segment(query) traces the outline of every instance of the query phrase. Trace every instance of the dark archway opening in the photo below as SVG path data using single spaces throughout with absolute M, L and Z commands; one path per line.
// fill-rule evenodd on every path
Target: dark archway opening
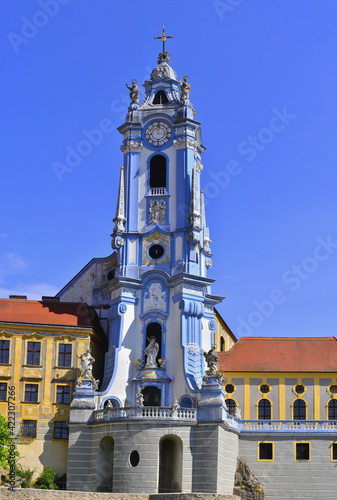
M 144 397 L 144 406 L 161 406 L 161 390 L 158 388 L 154 386 L 148 386 L 142 390 L 142 393 Z
M 158 493 L 173 493 L 182 491 L 182 442 L 180 438 L 172 435 L 168 435 L 161 438 L 159 445 L 159 476 Z
M 100 441 L 97 458 L 96 479 L 96 491 L 103 492 L 112 492 L 113 482 L 113 471 L 114 449 L 114 439 L 110 436 L 106 436 Z
M 150 188 L 166 188 L 166 158 L 162 155 L 156 155 L 151 158 L 150 163 Z
M 163 90 L 161 90 L 157 92 L 153 101 L 153 104 L 165 104 L 169 102 L 169 101 L 166 94 Z

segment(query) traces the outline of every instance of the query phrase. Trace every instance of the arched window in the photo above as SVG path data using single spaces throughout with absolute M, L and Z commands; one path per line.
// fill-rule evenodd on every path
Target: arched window
M 223 352 L 225 351 L 225 340 L 223 336 L 221 336 L 220 341 L 220 351 Z
M 154 323 L 149 323 L 146 329 L 146 343 L 145 347 L 147 347 L 151 340 L 151 338 L 154 338 L 156 343 L 158 343 L 159 347 L 158 353 L 156 357 L 156 363 L 158 363 L 158 360 L 161 359 L 161 354 L 162 332 L 162 328 L 160 324 L 156 322 L 152 322 Z M 146 358 L 145 361 L 146 363 Z
M 166 188 L 166 160 L 165 156 L 161 155 L 156 155 L 151 158 L 150 163 L 150 188 Z
M 267 399 L 261 399 L 258 404 L 258 419 L 261 420 L 270 420 L 271 418 L 271 404 L 269 400 Z
M 302 399 L 298 399 L 294 401 L 293 406 L 293 420 L 306 420 L 306 402 Z
M 104 405 L 104 409 L 109 408 L 120 408 L 120 404 L 118 400 L 114 398 L 108 398 L 110 399 L 105 400 Z
M 337 420 L 337 399 L 331 399 L 328 404 L 328 419 L 331 420 Z
M 180 401 L 179 404 L 180 407 L 183 408 L 192 408 L 193 406 L 193 402 L 191 397 L 189 396 L 183 396 Z
M 157 92 L 153 101 L 153 104 L 165 104 L 169 102 L 169 101 L 166 94 L 163 90 L 161 90 Z
M 236 416 L 236 402 L 232 399 L 228 398 L 227 400 L 226 398 L 226 404 L 228 412 L 229 415 Z

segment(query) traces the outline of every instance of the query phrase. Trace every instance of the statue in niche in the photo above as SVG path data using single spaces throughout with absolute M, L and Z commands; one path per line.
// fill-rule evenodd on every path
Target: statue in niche
M 192 89 L 188 82 L 188 78 L 186 75 L 183 82 L 182 83 L 180 78 L 181 94 L 181 100 L 188 100 L 189 98 L 189 94 L 192 90 Z
M 82 379 L 89 379 L 94 380 L 92 374 L 93 362 L 94 364 L 95 360 L 91 355 L 91 349 L 92 348 L 88 347 L 85 353 L 79 356 L 77 355 L 76 354 L 77 358 L 81 360 L 80 367 L 82 371 Z
M 216 347 L 214 344 L 211 349 L 207 352 L 209 353 L 204 352 L 204 356 L 208 366 L 207 375 L 208 377 L 215 376 L 217 375 L 217 371 L 216 366 L 217 364 L 220 360 L 216 352 Z
M 149 203 L 149 224 L 156 224 L 165 223 L 166 221 L 166 201 L 164 200 L 153 200 L 151 199 Z
M 132 86 L 129 86 L 127 82 L 126 85 L 129 90 L 130 90 L 130 94 L 129 94 L 131 101 L 132 104 L 136 104 L 139 105 L 139 89 L 137 84 L 137 80 L 133 79 L 132 82 Z
M 150 342 L 147 347 L 143 351 L 144 353 L 147 357 L 145 367 L 157 367 L 156 359 L 159 351 L 159 345 L 154 337 L 151 337 Z

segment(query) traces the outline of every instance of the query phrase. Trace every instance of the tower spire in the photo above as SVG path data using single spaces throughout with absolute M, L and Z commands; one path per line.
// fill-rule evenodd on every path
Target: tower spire
M 126 220 L 125 215 L 124 192 L 124 171 L 123 167 L 121 167 L 120 176 L 118 196 L 116 211 L 116 215 L 114 219 L 113 218 L 113 222 L 115 222 L 115 226 L 113 231 L 114 233 L 119 232 L 125 232 L 125 229 L 124 224 Z
M 200 226 L 200 215 L 199 211 L 197 182 L 196 171 L 196 167 L 194 167 L 192 171 L 192 184 L 190 204 L 190 212 L 188 217 L 190 221 L 189 227 L 193 229 L 201 227 Z
M 205 251 L 209 253 L 210 253 L 210 248 L 209 246 L 211 242 L 209 231 L 209 229 L 206 225 L 206 218 L 205 209 L 204 194 L 203 190 L 201 190 L 200 195 L 200 202 L 201 210 L 200 208 L 201 215 L 203 234 L 203 246 Z

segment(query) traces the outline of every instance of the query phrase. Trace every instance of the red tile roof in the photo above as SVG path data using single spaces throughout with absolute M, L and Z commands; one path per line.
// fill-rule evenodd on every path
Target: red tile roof
M 337 341 L 336 337 L 300 337 L 294 338 L 288 337 L 241 337 L 238 341 L 229 351 L 219 353 L 220 361 L 217 366 L 218 370 L 226 372 L 337 372 Z
M 82 326 L 94 326 L 96 317 L 94 310 L 89 308 L 87 304 L 83 303 L 56 302 L 48 301 L 36 301 L 12 299 L 0 299 L 0 322 L 8 322 L 29 323 L 49 325 Z

